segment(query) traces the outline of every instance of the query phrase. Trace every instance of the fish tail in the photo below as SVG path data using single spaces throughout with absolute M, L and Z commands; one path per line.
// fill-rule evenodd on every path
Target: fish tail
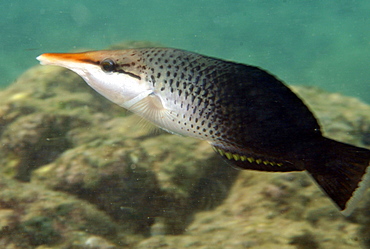
M 335 141 L 330 139 L 325 138 L 315 146 L 313 155 L 305 159 L 305 167 L 306 169 L 320 186 L 327 194 L 339 207 L 344 215 L 349 215 L 353 210 L 360 199 L 366 190 L 370 185 L 370 150 Z

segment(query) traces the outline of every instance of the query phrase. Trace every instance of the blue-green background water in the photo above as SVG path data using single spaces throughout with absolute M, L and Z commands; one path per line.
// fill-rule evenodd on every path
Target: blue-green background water
M 311 0 L 207 0 L 179 1 L 155 0 L 114 0 L 110 1 L 76 0 L 52 1 L 38 0 L 28 1 L 15 0 L 0 2 L 0 62 L 1 86 L 7 86 L 29 67 L 38 64 L 34 57 L 45 52 L 65 52 L 75 49 L 103 49 L 112 44 L 126 40 L 143 40 L 159 42 L 164 45 L 193 51 L 212 56 L 259 66 L 268 70 L 289 84 L 295 85 L 300 84 L 319 86 L 329 91 L 338 92 L 358 97 L 370 103 L 370 1 L 360 0 L 329 0 L 325 1 Z

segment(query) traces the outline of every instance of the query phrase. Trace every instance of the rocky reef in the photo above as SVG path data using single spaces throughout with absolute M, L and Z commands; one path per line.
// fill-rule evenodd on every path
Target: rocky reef
M 350 217 L 343 217 L 330 201 L 304 172 L 282 174 L 236 170 L 220 160 L 207 143 L 194 139 L 171 135 L 155 128 L 95 93 L 76 74 L 58 67 L 36 66 L 26 72 L 10 86 L 0 92 L 0 244 L 2 248 L 36 248 L 40 249 L 63 248 L 107 248 L 203 248 L 288 248 L 357 248 L 361 245 L 370 249 L 370 193 L 366 195 L 365 199 Z M 293 87 L 294 91 L 308 104 L 320 121 L 326 136 L 363 147 L 370 147 L 370 107 L 356 99 L 310 87 Z M 120 48 L 158 45 L 144 42 L 129 42 L 113 47 Z

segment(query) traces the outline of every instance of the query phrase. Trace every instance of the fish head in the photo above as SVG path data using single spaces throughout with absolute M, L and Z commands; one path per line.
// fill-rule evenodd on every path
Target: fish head
M 144 79 L 144 74 L 139 56 L 135 52 L 134 50 L 105 50 L 101 51 L 94 51 L 79 53 L 49 53 L 43 54 L 37 57 L 42 65 L 52 65 L 64 67 L 73 71 L 82 77 L 86 82 L 90 86 L 99 93 L 111 101 L 119 105 L 124 107 L 125 103 L 146 92 L 150 91 L 150 86 Z

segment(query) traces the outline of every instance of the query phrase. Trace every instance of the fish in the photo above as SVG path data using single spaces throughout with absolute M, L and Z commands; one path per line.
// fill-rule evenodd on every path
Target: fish
M 79 53 L 46 53 L 36 57 L 42 65 L 52 65 L 64 67 L 73 71 L 82 77 L 88 85 L 109 100 L 149 121 L 170 133 L 193 137 L 208 141 L 217 153 L 231 165 L 241 169 L 275 172 L 307 171 L 344 215 L 350 215 L 369 186 L 370 179 L 370 150 L 333 140 L 323 136 L 317 120 L 306 104 L 279 79 L 267 71 L 258 67 L 211 57 L 175 48 L 152 48 L 91 51 Z

